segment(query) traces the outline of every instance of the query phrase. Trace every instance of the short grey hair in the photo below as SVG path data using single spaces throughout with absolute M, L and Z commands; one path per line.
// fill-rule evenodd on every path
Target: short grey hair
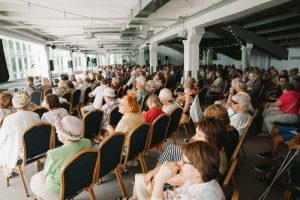
M 251 99 L 249 95 L 247 93 L 243 92 L 238 92 L 238 93 L 232 96 L 232 100 L 238 103 L 238 105 L 240 105 L 244 110 L 248 112 L 252 112 L 253 110 L 252 104 L 251 103 Z
M 151 103 L 149 102 L 156 104 L 157 109 L 158 108 L 161 108 L 162 106 L 160 100 L 158 96 L 154 94 L 150 95 L 147 99 L 147 104 Z

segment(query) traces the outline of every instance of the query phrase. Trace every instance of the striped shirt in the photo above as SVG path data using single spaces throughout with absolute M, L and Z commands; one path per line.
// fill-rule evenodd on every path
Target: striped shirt
M 170 144 L 170 146 L 169 144 L 163 153 L 162 153 L 158 159 L 158 161 L 161 165 L 162 164 L 166 161 L 178 162 L 182 160 L 182 153 L 180 147 L 178 145 Z

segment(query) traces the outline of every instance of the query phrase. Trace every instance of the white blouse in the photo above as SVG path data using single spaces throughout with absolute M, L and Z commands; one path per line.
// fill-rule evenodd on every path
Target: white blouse
M 51 110 L 47 112 L 42 115 L 41 121 L 44 121 L 54 125 L 57 120 L 59 120 L 68 115 L 68 113 L 66 109 L 62 108 L 58 108 L 54 110 Z
M 164 200 L 225 200 L 225 197 L 223 192 L 220 186 L 217 181 L 213 179 L 212 181 L 201 183 L 195 184 L 191 184 L 193 183 L 187 181 L 184 185 L 176 188 L 172 191 L 173 190 L 167 190 L 164 194 Z

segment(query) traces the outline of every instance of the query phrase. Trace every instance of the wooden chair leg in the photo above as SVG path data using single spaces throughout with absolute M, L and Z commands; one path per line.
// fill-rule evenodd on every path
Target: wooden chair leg
M 39 172 L 41 169 L 41 164 L 40 160 L 37 160 L 36 163 L 37 172 Z
M 188 131 L 186 125 L 188 124 L 184 123 L 183 125 L 185 132 L 185 133 L 187 137 L 187 140 L 189 138 Z
M 142 168 L 144 174 L 145 172 L 145 175 L 148 171 L 144 156 L 145 155 L 140 155 L 139 158 Z
M 27 187 L 24 176 L 23 172 L 20 165 L 17 165 L 17 168 L 19 172 L 21 179 L 23 185 L 26 193 L 26 196 L 29 197 L 29 195 Z
M 126 195 L 126 191 L 123 180 L 122 176 L 120 172 L 120 166 L 116 168 L 115 171 L 116 176 L 118 181 L 119 186 L 121 190 L 123 197 L 124 197 L 128 196 Z
M 174 134 L 172 135 L 174 144 L 176 145 L 176 139 Z
M 87 187 L 87 190 L 89 194 L 91 200 L 96 200 L 94 192 L 92 188 L 93 187 L 89 187 L 88 189 Z

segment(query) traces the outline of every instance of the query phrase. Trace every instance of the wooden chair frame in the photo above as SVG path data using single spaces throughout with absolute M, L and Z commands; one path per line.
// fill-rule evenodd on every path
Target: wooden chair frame
M 137 159 L 140 161 L 142 169 L 144 173 L 148 173 L 146 172 L 148 171 L 145 159 L 145 153 L 148 151 L 149 143 L 151 143 L 152 133 L 153 128 L 152 124 L 148 123 L 141 123 L 132 131 L 131 131 L 127 137 L 128 137 L 128 144 L 130 140 L 131 142 L 131 138 L 133 133 L 134 132 L 143 125 L 147 124 L 147 125 L 151 126 L 150 127 L 146 141 L 144 150 L 137 156 Z M 129 153 L 128 153 L 130 150 L 130 145 L 124 144 L 127 145 L 127 148 L 125 157 L 121 165 L 121 167 L 125 167 L 128 161 Z
M 71 94 L 70 102 L 71 104 L 71 112 L 77 109 L 77 108 L 80 103 L 80 99 L 81 91 L 79 89 L 75 89 Z M 78 103 L 74 108 L 73 101 L 74 97 L 74 93 L 78 91 L 80 91 L 79 100 L 78 99 Z
M 99 177 L 101 166 L 101 157 L 100 152 L 102 147 L 109 141 L 111 137 L 115 136 L 116 134 L 119 135 L 123 135 L 126 138 L 125 133 L 119 132 L 114 132 L 114 133 L 110 135 L 103 141 L 99 144 L 98 149 L 98 163 L 99 163 L 97 167 L 97 174 L 95 178 L 94 183 L 98 183 L 99 185 L 99 180 L 103 177 Z M 123 197 L 126 197 L 126 191 L 122 175 L 121 175 L 120 171 L 122 167 L 122 152 L 120 155 L 120 162 L 118 165 L 112 172 L 115 173 L 118 183 L 122 193 Z M 123 145 L 122 149 L 123 149 L 125 142 L 125 138 L 124 139 Z
M 26 182 L 23 171 L 22 170 L 22 166 L 24 166 L 28 165 L 26 157 L 26 145 L 24 140 L 24 136 L 28 133 L 28 131 L 34 127 L 41 125 L 47 125 L 51 126 L 51 131 L 50 138 L 49 149 L 52 149 L 52 140 L 54 132 L 53 126 L 51 124 L 44 122 L 39 122 L 35 124 L 26 129 L 23 136 L 22 137 L 23 151 L 23 155 L 22 164 L 17 164 L 16 167 L 17 169 L 13 171 L 17 172 L 20 175 L 21 181 L 25 190 L 26 196 L 29 197 L 29 194 Z M 41 159 L 46 157 L 46 153 L 45 151 L 45 155 L 40 158 L 37 160 L 36 161 L 37 171 L 40 171 L 41 167 L 40 159 Z M 7 188 L 9 185 L 9 178 L 6 178 Z M 30 162 L 29 164 L 31 164 Z
M 94 171 L 93 176 L 93 180 L 90 186 L 84 189 L 89 193 L 89 195 L 91 200 L 95 200 L 96 199 L 95 196 L 93 189 L 94 181 L 97 176 L 97 171 L 99 163 L 99 152 L 95 149 L 89 148 L 91 149 L 86 149 L 79 152 L 72 157 L 62 168 L 60 172 L 61 178 L 60 177 L 61 182 L 60 195 L 60 200 L 64 200 L 64 192 L 65 188 L 64 187 L 65 183 L 64 176 L 63 177 L 64 172 L 69 165 L 75 160 L 82 155 L 86 153 L 97 153 L 98 155 Z
M 176 144 L 176 139 L 174 133 L 176 133 L 178 130 L 180 126 L 180 121 L 179 119 L 179 123 L 177 128 L 174 132 L 170 134 L 170 138 L 172 136 L 174 144 Z M 180 109 L 183 110 L 181 109 L 183 108 L 179 107 L 177 108 L 169 114 L 170 118 L 169 124 L 168 127 L 167 131 L 168 130 L 172 119 L 172 114 L 176 111 L 178 110 L 176 109 Z M 167 139 L 167 135 L 168 131 L 166 133 L 165 140 L 166 138 L 166 142 L 168 138 Z M 185 129 L 185 132 L 186 130 L 187 131 L 185 126 L 183 125 Z M 187 136 L 188 136 L 187 132 L 186 131 Z
M 34 108 L 30 111 L 34 112 L 39 109 L 45 109 L 49 111 L 49 109 L 45 107 L 41 106 L 38 106 Z
M 60 105 L 62 104 L 69 104 L 70 108 L 69 106 L 69 110 L 67 110 L 68 114 L 71 112 L 71 103 L 67 102 L 61 102 Z M 59 108 L 63 108 L 60 106 L 59 106 Z
M 152 123 L 152 125 L 150 137 L 148 140 L 148 144 L 147 151 L 145 152 L 149 152 L 151 149 L 151 142 L 153 137 L 153 133 L 154 125 L 160 118 L 164 116 L 168 116 L 169 118 L 169 120 L 167 126 L 165 130 L 165 133 L 161 133 L 164 134 L 164 139 L 161 144 L 160 143 L 158 147 L 159 147 L 162 153 L 162 147 L 161 147 L 163 143 L 166 139 L 166 136 L 168 128 L 170 123 L 171 117 L 169 115 L 165 114 L 162 114 L 158 116 Z
M 91 114 L 97 111 L 102 112 L 102 119 L 100 125 L 100 126 L 98 135 L 98 137 L 101 132 L 103 126 L 104 120 L 104 112 L 102 110 L 98 109 L 94 110 L 93 110 L 89 112 L 82 118 L 83 128 L 84 131 L 82 133 L 82 138 L 84 138 L 85 134 L 85 130 L 86 126 L 84 122 L 85 119 Z

